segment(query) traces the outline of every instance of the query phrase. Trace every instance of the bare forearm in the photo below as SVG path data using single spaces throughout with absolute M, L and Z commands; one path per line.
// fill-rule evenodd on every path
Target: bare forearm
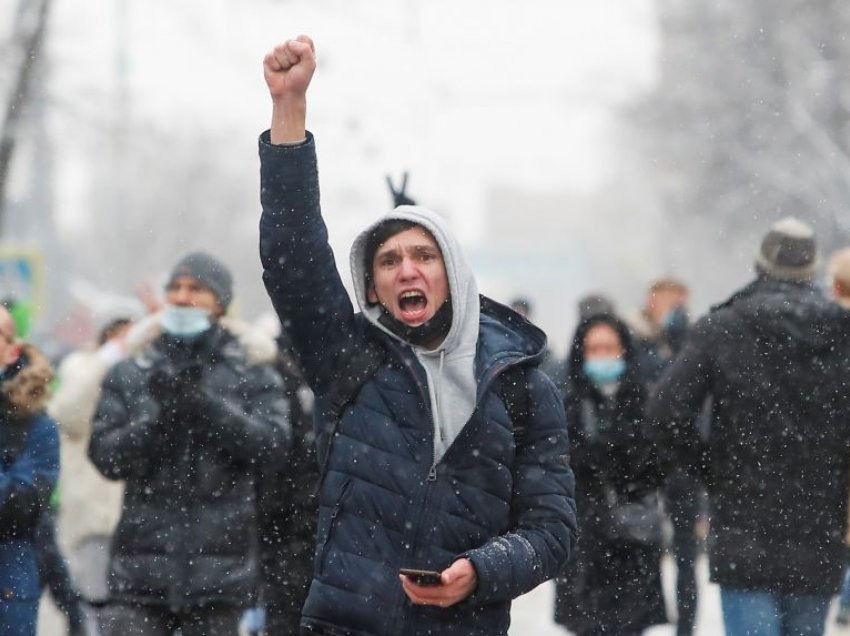
M 306 98 L 302 96 L 297 98 L 273 100 L 272 120 L 270 130 L 270 140 L 273 145 L 298 143 L 306 140 Z

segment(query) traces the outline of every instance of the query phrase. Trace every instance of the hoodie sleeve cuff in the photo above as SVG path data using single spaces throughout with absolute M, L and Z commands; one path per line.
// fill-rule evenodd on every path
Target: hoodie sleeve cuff
M 260 144 L 261 146 L 265 145 L 274 148 L 292 148 L 306 145 L 313 140 L 313 136 L 308 130 L 304 139 L 299 141 L 291 142 L 286 142 L 278 144 L 272 144 L 270 138 L 270 130 L 267 130 L 260 134 Z

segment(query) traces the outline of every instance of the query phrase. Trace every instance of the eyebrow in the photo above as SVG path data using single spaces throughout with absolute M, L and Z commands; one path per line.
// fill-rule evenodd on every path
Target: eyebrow
M 407 251 L 417 253 L 441 253 L 437 246 L 429 244 L 418 244 L 407 247 Z M 396 255 L 400 252 L 396 247 L 391 247 L 383 251 L 379 250 L 376 254 L 376 258 L 380 258 L 389 255 Z
M 177 289 L 181 287 L 188 287 L 192 289 L 205 289 L 206 287 L 199 281 L 194 281 L 189 282 L 179 282 L 175 281 L 168 284 L 165 290 Z

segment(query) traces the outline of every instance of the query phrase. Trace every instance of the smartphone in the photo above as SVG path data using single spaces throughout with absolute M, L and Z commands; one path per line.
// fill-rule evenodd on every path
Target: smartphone
M 441 585 L 441 572 L 435 571 L 406 568 L 402 568 L 398 571 L 412 580 L 416 585 L 430 586 Z

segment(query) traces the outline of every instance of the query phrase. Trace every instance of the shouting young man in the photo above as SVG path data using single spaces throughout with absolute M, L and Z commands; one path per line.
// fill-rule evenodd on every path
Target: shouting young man
M 400 206 L 364 230 L 352 246 L 351 265 L 360 313 L 356 315 L 335 265 L 320 207 L 314 138 L 305 129 L 307 91 L 316 65 L 312 40 L 302 35 L 273 48 L 263 62 L 273 104 L 273 126 L 260 139 L 262 191 L 261 250 L 265 284 L 283 325 L 288 330 L 317 401 L 322 478 L 314 578 L 302 615 L 303 633 L 342 635 L 506 635 L 511 600 L 562 571 L 577 535 L 564 410 L 554 386 L 536 366 L 545 344 L 545 335 L 514 312 L 478 295 L 475 279 L 454 237 L 439 216 L 419 206 Z M 402 573 L 409 568 L 437 573 L 419 576 Z

